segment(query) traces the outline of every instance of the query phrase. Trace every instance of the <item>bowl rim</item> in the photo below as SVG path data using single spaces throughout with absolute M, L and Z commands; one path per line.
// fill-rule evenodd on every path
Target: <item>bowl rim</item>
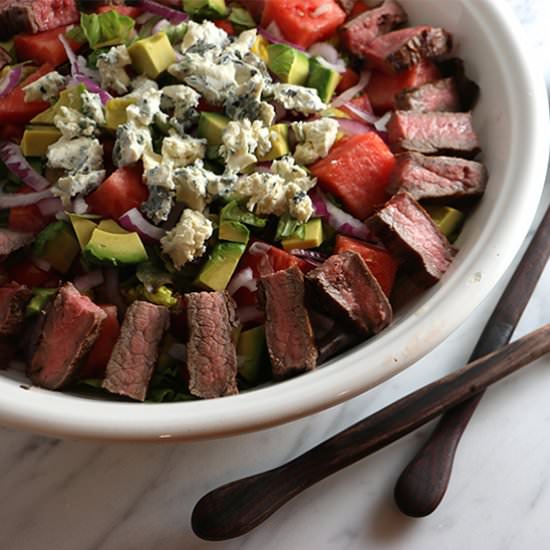
M 0 423 L 7 426 L 49 435 L 83 439 L 129 441 L 192 440 L 233 435 L 279 425 L 329 408 L 368 390 L 411 365 L 441 342 L 464 321 L 489 293 L 507 269 L 521 245 L 531 225 L 544 185 L 550 147 L 550 127 L 546 89 L 543 76 L 534 70 L 528 56 L 529 49 L 521 42 L 523 31 L 510 6 L 495 0 L 475 0 L 475 9 L 484 13 L 485 18 L 496 22 L 496 27 L 508 43 L 513 56 L 514 75 L 519 74 L 520 87 L 530 96 L 523 113 L 524 125 L 532 129 L 528 136 L 522 136 L 523 148 L 527 153 L 521 165 L 522 185 L 529 187 L 513 205 L 517 221 L 505 235 L 495 231 L 496 220 L 484 233 L 486 241 L 490 240 L 492 250 L 485 259 L 475 264 L 482 275 L 479 280 L 472 280 L 471 264 L 476 258 L 472 251 L 454 275 L 467 277 L 462 288 L 439 286 L 423 305 L 392 328 L 392 355 L 387 354 L 383 364 L 377 365 L 377 376 L 360 365 L 367 361 L 363 348 L 368 345 L 370 355 L 380 355 L 387 344 L 383 333 L 345 354 L 346 372 L 343 377 L 341 369 L 332 368 L 334 361 L 320 369 L 290 380 L 221 399 L 179 403 L 147 404 L 101 401 L 86 399 L 70 394 L 60 394 L 32 387 L 33 399 L 26 399 L 18 384 L 0 377 Z M 459 312 L 451 319 L 442 320 L 434 311 L 442 300 Z M 467 287 L 470 299 L 466 304 L 462 294 Z M 408 332 L 413 323 L 416 327 L 413 336 Z M 473 7 L 473 0 L 463 1 Z M 418 333 L 426 336 L 421 341 Z

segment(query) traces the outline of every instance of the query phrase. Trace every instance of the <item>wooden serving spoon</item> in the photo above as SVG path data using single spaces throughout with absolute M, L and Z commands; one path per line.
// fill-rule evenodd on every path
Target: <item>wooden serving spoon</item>
M 223 485 L 202 497 L 193 510 L 192 519 L 192 528 L 199 537 L 208 540 L 225 540 L 245 534 L 265 520 L 284 504 L 304 490 L 326 477 L 397 440 L 463 401 L 477 394 L 490 385 L 550 351 L 550 323 L 526 336 L 410 394 L 350 427 L 291 461 L 277 468 Z

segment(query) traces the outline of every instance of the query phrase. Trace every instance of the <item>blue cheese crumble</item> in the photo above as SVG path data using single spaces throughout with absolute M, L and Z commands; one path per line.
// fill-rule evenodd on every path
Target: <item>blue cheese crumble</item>
M 318 160 L 327 156 L 337 137 L 339 126 L 337 120 L 329 118 L 321 118 L 321 119 L 309 122 L 298 122 L 292 123 L 291 127 L 298 142 L 294 154 L 294 158 L 298 163 L 306 165 L 312 164 Z
M 130 77 L 124 68 L 132 63 L 126 45 L 111 47 L 109 51 L 99 55 L 97 61 L 97 67 L 99 71 L 101 86 L 106 89 L 111 90 L 119 94 L 124 94 L 128 91 L 128 87 L 130 83 Z
M 320 98 L 316 89 L 296 85 L 280 83 L 276 83 L 266 87 L 265 97 L 277 101 L 283 105 L 285 109 L 299 112 L 303 114 L 312 114 L 321 112 L 328 107 Z
M 46 101 L 51 103 L 55 102 L 58 98 L 60 91 L 66 87 L 66 78 L 55 71 L 53 71 L 41 77 L 23 88 L 25 102 L 40 101 Z

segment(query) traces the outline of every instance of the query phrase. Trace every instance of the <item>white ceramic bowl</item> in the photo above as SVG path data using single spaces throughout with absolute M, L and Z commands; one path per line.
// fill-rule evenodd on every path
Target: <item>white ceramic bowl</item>
M 468 222 L 458 243 L 460 251 L 451 269 L 440 283 L 433 287 L 408 309 L 400 312 L 393 326 L 371 340 L 315 371 L 291 380 L 239 395 L 215 400 L 154 405 L 91 399 L 33 388 L 28 390 L 20 388 L 24 380 L 9 371 L 0 376 L 0 422 L 5 425 L 60 436 L 122 440 L 188 439 L 226 435 L 263 428 L 311 414 L 344 401 L 382 382 L 412 364 L 442 341 L 463 322 L 494 286 L 514 257 L 532 221 L 543 186 L 549 151 L 549 120 L 547 100 L 542 76 L 536 74 L 519 27 L 506 3 L 499 0 L 401 0 L 413 22 L 443 26 L 455 34 L 458 55 L 465 59 L 468 74 L 481 85 L 482 96 L 474 117 L 484 151 L 484 160 L 490 172 L 490 180 L 485 197 Z

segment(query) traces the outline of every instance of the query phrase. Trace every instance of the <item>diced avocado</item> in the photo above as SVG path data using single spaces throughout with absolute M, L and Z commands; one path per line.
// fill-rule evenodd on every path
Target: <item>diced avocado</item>
M 325 66 L 315 58 L 311 58 L 309 66 L 309 76 L 307 80 L 306 86 L 316 89 L 322 101 L 326 103 L 330 102 L 331 99 L 341 78 L 338 72 Z
M 44 245 L 39 255 L 42 259 L 49 263 L 54 269 L 63 274 L 67 273 L 76 257 L 80 252 L 80 247 L 76 237 L 68 224 L 64 223 L 62 228 L 56 232 L 55 236 L 47 241 Z
M 285 250 L 315 248 L 320 246 L 323 241 L 323 231 L 322 220 L 319 218 L 314 218 L 307 222 L 303 227 L 304 231 L 303 238 L 294 235 L 282 240 L 281 243 Z
M 69 217 L 80 246 L 82 251 L 88 243 L 91 237 L 92 233 L 97 226 L 95 222 L 88 218 L 83 217 L 75 214 L 70 213 Z
M 185 11 L 191 15 L 196 17 L 217 19 L 226 17 L 228 14 L 228 9 L 225 3 L 225 0 L 183 0 L 183 6 Z
M 137 99 L 120 97 L 121 98 L 113 98 L 107 101 L 105 105 L 105 127 L 110 130 L 116 131 L 119 126 L 127 122 L 127 114 L 126 110 L 128 106 L 135 103 Z
M 57 288 L 36 288 L 32 288 L 33 296 L 30 301 L 27 305 L 26 310 L 26 316 L 29 317 L 37 314 L 44 310 L 46 306 L 51 299 L 57 292 Z
M 347 113 L 339 109 L 332 107 L 330 107 L 321 113 L 322 118 L 323 117 L 336 118 L 347 119 L 351 119 L 352 117 Z
M 150 290 L 147 290 L 144 285 L 139 285 L 125 290 L 124 295 L 128 301 L 143 300 L 159 305 L 170 308 L 178 304 L 178 300 L 174 295 L 174 291 L 168 287 L 164 285 L 158 287 Z
M 59 95 L 59 98 L 55 104 L 51 107 L 35 116 L 31 121 L 32 124 L 43 124 L 54 125 L 54 116 L 59 113 L 61 107 L 64 106 L 80 111 L 82 107 L 81 94 L 85 88 L 83 84 L 78 84 L 61 91 Z
M 270 137 L 272 146 L 269 152 L 265 155 L 257 159 L 261 162 L 273 161 L 280 158 L 288 154 L 290 151 L 288 139 L 288 125 L 283 123 L 274 125 L 270 129 Z
M 231 279 L 240 259 L 246 248 L 244 244 L 232 242 L 218 242 L 215 246 L 205 264 L 202 268 L 196 280 L 196 285 L 216 291 L 223 291 Z
M 440 230 L 448 239 L 451 243 L 455 241 L 462 227 L 465 218 L 464 214 L 460 211 L 451 207 L 431 205 L 426 207 L 426 209 Z
M 227 117 L 221 114 L 212 112 L 202 112 L 199 119 L 198 128 L 198 136 L 207 140 L 210 146 L 218 146 L 222 144 L 223 133 L 230 121 Z
M 237 346 L 238 366 L 238 373 L 249 384 L 254 385 L 269 378 L 269 362 L 267 357 L 267 353 L 265 334 L 265 328 L 263 325 L 241 332 Z
M 219 231 L 219 236 L 220 240 L 242 243 L 247 244 L 249 239 L 250 233 L 247 227 L 243 224 L 239 222 L 235 221 L 224 221 L 220 224 Z
M 104 219 L 106 220 L 101 220 L 98 226 L 98 229 L 111 233 L 120 234 L 126 234 L 131 233 L 123 228 L 113 220 L 109 219 Z
M 287 45 L 281 44 L 273 44 L 268 46 L 268 60 L 267 64 L 270 71 L 276 75 L 282 82 L 297 85 L 304 85 L 308 78 L 310 67 L 309 59 L 307 55 Z
M 137 233 L 134 232 L 125 234 L 113 233 L 95 228 L 90 239 L 83 251 L 90 260 L 114 265 L 125 264 L 135 264 L 147 261 L 148 257 L 147 253 Z
M 258 35 L 250 51 L 255 54 L 267 64 L 269 59 L 269 55 L 268 51 L 269 43 L 262 35 Z
M 144 74 L 151 79 L 155 79 L 171 65 L 176 62 L 176 54 L 165 32 L 160 32 L 148 37 L 135 42 L 127 49 L 131 58 L 133 68 L 138 72 Z
M 49 146 L 57 141 L 62 136 L 59 130 L 53 126 L 28 126 L 25 130 L 20 144 L 23 155 L 34 157 L 45 157 Z

